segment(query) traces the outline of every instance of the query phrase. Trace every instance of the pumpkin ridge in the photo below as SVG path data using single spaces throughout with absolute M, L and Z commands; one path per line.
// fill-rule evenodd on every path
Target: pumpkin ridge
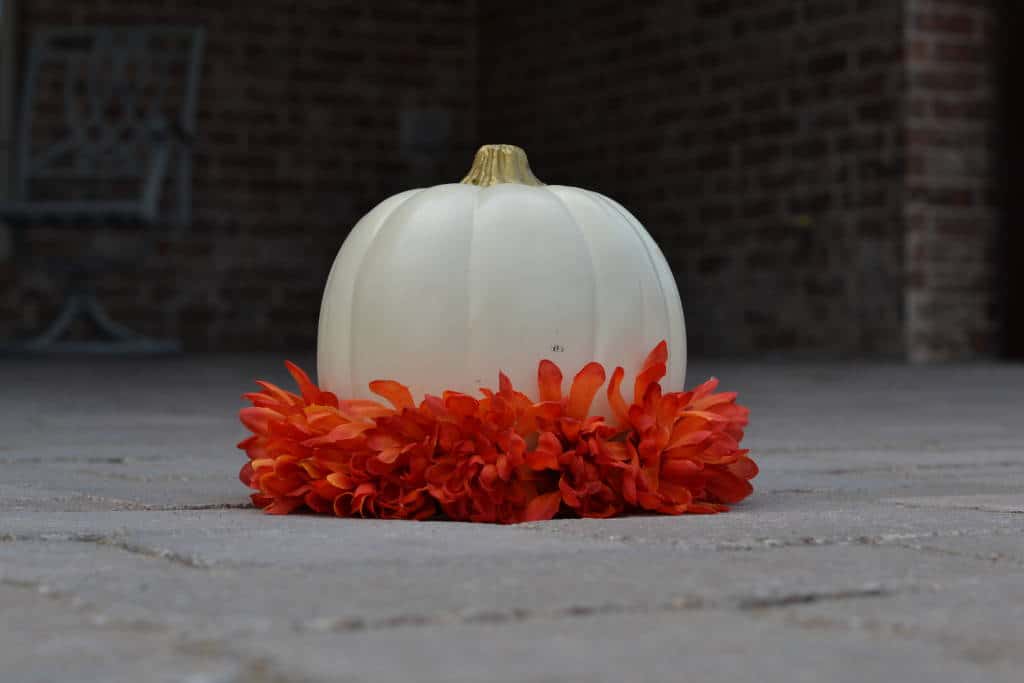
M 613 200 L 598 192 L 591 190 L 585 190 L 589 195 L 607 211 L 617 216 L 629 226 L 631 231 L 639 242 L 650 266 L 654 273 L 659 295 L 658 299 L 662 302 L 664 320 L 666 327 L 664 338 L 671 349 L 674 345 L 672 315 L 669 309 L 670 305 L 654 253 L 652 253 L 651 246 L 641 232 L 642 228 L 636 218 Z M 657 248 L 657 244 L 652 238 L 651 242 Z M 657 254 L 664 258 L 659 249 Z
M 381 232 L 400 209 L 408 204 L 412 200 L 432 188 L 417 188 L 400 201 L 383 216 L 367 247 L 358 263 L 352 282 L 352 291 L 347 301 L 348 313 L 347 319 L 352 326 L 356 298 L 359 288 L 359 283 L 366 256 L 379 238 Z M 356 368 L 354 361 L 354 344 L 350 336 L 348 347 L 348 377 L 353 389 L 363 386 L 366 382 L 361 383 L 357 381 L 355 374 Z

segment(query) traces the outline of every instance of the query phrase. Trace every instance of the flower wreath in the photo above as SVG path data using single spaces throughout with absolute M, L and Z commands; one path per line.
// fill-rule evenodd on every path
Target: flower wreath
M 285 364 L 300 389 L 299 396 L 260 380 L 261 391 L 244 394 L 253 405 L 240 410 L 241 422 L 254 434 L 238 445 L 250 458 L 239 473 L 242 483 L 253 489 L 252 502 L 269 514 L 283 514 L 303 510 L 332 515 L 425 520 L 442 515 L 460 521 L 511 523 L 552 519 L 557 515 L 608 517 L 628 512 L 719 513 L 750 495 L 758 468 L 739 445 L 750 411 L 736 402 L 736 393 L 714 393 L 718 383 L 714 377 L 691 391 L 663 393 L 659 381 L 666 375 L 667 345 L 663 341 L 650 352 L 634 382 L 632 404 L 627 404 L 620 391 L 624 370 L 616 367 L 608 383 L 607 394 L 614 416 L 587 416 L 593 399 L 607 378 L 601 364 L 590 362 L 576 375 L 566 396 L 559 367 L 547 359 L 538 364 L 538 402 L 515 389 L 505 374 L 499 374 L 499 390 L 482 389 L 482 399 L 450 390 L 416 404 L 407 387 L 390 380 L 370 382 L 369 389 L 389 402 L 342 399 L 318 388 L 300 368 L 289 362 Z

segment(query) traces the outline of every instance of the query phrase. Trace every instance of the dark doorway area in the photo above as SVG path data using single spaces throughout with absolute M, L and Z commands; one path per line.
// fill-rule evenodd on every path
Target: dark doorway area
M 1002 308 L 1005 322 L 1005 356 L 1017 359 L 1024 359 L 1024 273 L 1024 202 L 1019 184 L 1024 176 L 1024 131 L 1018 123 L 1024 119 L 1024 99 L 1020 90 L 1020 68 L 1024 63 L 1024 43 L 1019 38 L 1023 23 L 1024 8 L 1018 0 L 1006 0 L 1004 4 L 1003 43 L 1005 47 L 1002 80 L 1003 88 L 1005 145 L 1004 150 L 1005 184 L 1004 188 L 1005 206 L 1004 239 L 1005 249 L 1001 255 L 1006 277 L 1005 297 Z

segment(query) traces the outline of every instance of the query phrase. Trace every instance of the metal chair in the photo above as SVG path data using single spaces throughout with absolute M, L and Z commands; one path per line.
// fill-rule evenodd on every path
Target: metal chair
M 36 33 L 29 48 L 16 141 L 16 165 L 12 201 L 0 201 L 0 219 L 14 228 L 17 248 L 29 249 L 25 231 L 30 227 L 135 225 L 143 228 L 141 246 L 130 261 L 136 262 L 157 243 L 160 232 L 191 223 L 192 146 L 195 127 L 197 91 L 205 34 L 199 27 L 49 28 Z M 180 350 L 178 341 L 149 338 L 113 321 L 97 298 L 94 284 L 96 276 L 127 260 L 76 257 L 62 265 L 69 278 L 64 302 L 55 319 L 37 337 L 5 347 L 7 351 L 55 352 L 158 353 Z M 109 341 L 60 341 L 80 317 L 90 320 Z

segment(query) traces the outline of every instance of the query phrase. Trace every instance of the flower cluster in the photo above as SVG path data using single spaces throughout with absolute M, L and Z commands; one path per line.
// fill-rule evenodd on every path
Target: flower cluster
M 238 445 L 250 458 L 240 472 L 240 480 L 255 491 L 253 503 L 270 514 L 284 514 L 302 509 L 340 516 L 423 519 L 442 515 L 461 521 L 512 523 L 549 519 L 559 514 L 594 517 L 646 511 L 668 514 L 719 512 L 750 495 L 757 466 L 739 446 L 750 411 L 735 402 L 735 393 L 715 393 L 717 380 L 711 379 L 690 392 L 663 393 L 659 381 L 666 375 L 667 347 L 663 341 L 650 353 L 635 380 L 631 404 L 622 397 L 623 368 L 616 368 L 608 382 L 607 395 L 614 414 L 610 420 L 588 414 L 593 398 L 607 380 L 602 365 L 590 362 L 576 376 L 564 395 L 562 372 L 547 359 L 538 364 L 538 401 L 516 390 L 502 373 L 497 391 L 483 389 L 481 398 L 451 391 L 416 402 L 406 387 L 394 381 L 372 381 L 370 390 L 387 401 L 346 400 L 319 389 L 299 367 L 286 364 L 301 391 L 299 395 L 261 381 L 261 391 L 244 395 L 253 405 L 240 411 L 241 422 L 254 434 Z

